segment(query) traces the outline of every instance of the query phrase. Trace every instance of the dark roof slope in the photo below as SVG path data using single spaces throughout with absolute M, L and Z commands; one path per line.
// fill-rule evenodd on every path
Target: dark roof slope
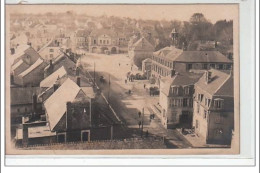
M 217 51 L 183 51 L 178 57 L 175 61 L 178 62 L 211 62 L 228 63 L 232 63 L 232 61 L 230 60 L 225 56 L 219 52 Z
M 35 92 L 36 95 L 40 94 L 41 88 L 39 87 L 11 87 L 11 105 L 15 105 L 28 104 L 32 104 L 32 96 Z

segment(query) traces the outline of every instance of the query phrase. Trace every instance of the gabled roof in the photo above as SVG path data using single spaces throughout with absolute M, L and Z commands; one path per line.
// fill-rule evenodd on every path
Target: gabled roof
M 164 86 L 162 88 L 162 92 L 168 96 L 171 94 L 170 91 L 171 87 L 174 86 L 184 86 L 193 85 L 199 80 L 202 75 L 202 74 L 188 72 L 184 72 L 182 73 L 178 73 L 176 74 L 172 77 L 169 76 L 161 80 L 164 84 Z
M 154 46 L 148 41 L 143 37 L 141 38 L 137 41 L 137 42 L 133 44 L 133 48 L 134 46 L 133 50 L 144 50 L 145 49 L 154 51 L 152 50 L 154 50 Z
M 210 62 L 215 63 L 213 62 L 226 63 L 232 63 L 232 61 L 230 60 L 225 56 L 219 52 L 217 51 L 183 51 L 178 57 L 175 61 L 178 62 L 203 62 L 207 63 Z
M 155 52 L 154 53 L 155 56 L 164 57 L 167 59 L 172 60 L 176 60 L 174 59 L 178 58 L 178 56 L 182 54 L 183 50 L 181 49 L 177 49 L 176 47 L 170 46 L 172 47 L 168 47 L 162 48 L 162 49 Z
M 17 69 L 17 68 L 23 65 L 27 66 L 28 69 L 30 65 L 29 65 L 24 61 L 21 59 L 11 67 L 12 72 L 13 71 Z
M 30 46 L 26 44 L 27 45 L 19 45 L 15 51 L 15 55 L 14 53 L 11 57 L 11 59 L 14 63 L 14 61 L 24 55 L 26 50 L 30 48 Z
M 44 63 L 46 63 L 40 58 L 38 58 L 38 60 L 28 68 L 20 74 L 17 76 L 23 77 L 27 75 L 38 67 Z
M 51 130 L 53 130 L 57 124 L 66 112 L 67 108 L 67 102 L 71 102 L 74 101 L 76 97 L 81 90 L 81 88 L 74 82 L 70 79 L 68 78 L 50 97 L 46 100 L 44 104 L 47 115 L 48 120 L 50 127 Z
M 11 94 L 11 105 L 29 104 L 32 104 L 32 98 L 33 94 L 34 94 L 38 95 L 41 91 L 41 88 L 39 87 L 11 87 L 10 96 Z
M 38 52 L 39 53 L 43 51 L 46 47 L 60 47 L 57 43 L 56 44 L 54 39 L 52 39 L 42 47 Z
M 206 75 L 205 73 L 195 85 L 202 89 L 208 93 L 212 95 L 231 96 L 233 96 L 233 76 L 224 72 L 214 69 L 212 69 L 208 71 L 211 72 L 211 81 L 208 83 L 205 82 L 205 79 Z
M 53 86 L 53 85 L 57 80 L 57 79 L 62 77 L 66 75 L 67 75 L 67 73 L 64 67 L 63 66 L 61 67 L 50 75 L 43 80 L 41 81 L 40 86 L 41 87 L 46 87 L 48 88 Z

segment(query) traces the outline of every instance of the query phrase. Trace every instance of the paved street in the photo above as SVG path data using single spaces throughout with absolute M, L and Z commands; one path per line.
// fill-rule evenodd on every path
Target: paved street
M 160 120 L 157 116 L 154 120 L 150 121 L 150 114 L 151 108 L 153 104 L 157 104 L 159 100 L 158 96 L 149 97 L 149 92 L 144 88 L 144 84 L 148 85 L 148 80 L 140 81 L 129 82 L 125 83 L 126 76 L 127 72 L 131 71 L 131 61 L 126 55 L 122 54 L 111 55 L 95 54 L 91 54 L 86 52 L 84 56 L 82 56 L 81 60 L 82 66 L 86 69 L 94 76 L 94 63 L 95 65 L 95 76 L 97 85 L 102 89 L 102 92 L 119 118 L 123 124 L 127 126 L 128 132 L 129 130 L 133 137 L 140 136 L 141 132 L 138 125 L 141 120 L 142 122 L 142 117 L 143 116 L 139 117 L 138 112 L 142 112 L 144 107 L 144 131 L 143 135 L 145 135 L 148 130 L 149 135 L 162 137 L 165 136 L 169 143 L 169 147 L 175 148 L 179 147 L 184 148 L 190 147 L 190 145 L 184 137 L 176 130 L 168 130 L 164 129 L 160 122 Z M 103 75 L 105 79 L 105 83 L 101 83 L 99 79 Z M 128 92 L 129 88 L 132 92 L 129 96 Z M 109 83 L 109 77 L 110 79 L 110 86 Z

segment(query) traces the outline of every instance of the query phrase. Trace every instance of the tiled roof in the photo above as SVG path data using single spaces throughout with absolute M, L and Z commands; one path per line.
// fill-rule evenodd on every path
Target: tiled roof
M 46 63 L 40 58 L 38 58 L 38 60 L 28 68 L 20 74 L 19 75 L 20 77 L 24 77 L 25 76 L 34 70 L 39 66 L 43 64 L 44 63 Z
M 41 87 L 46 87 L 48 88 L 53 86 L 53 85 L 57 80 L 57 79 L 62 77 L 66 75 L 67 73 L 64 67 L 63 66 L 61 67 L 50 75 L 43 80 L 41 81 L 40 86 Z
M 37 96 L 41 91 L 40 87 L 11 87 L 10 96 L 11 94 L 11 105 L 28 104 L 32 104 L 32 95 L 35 93 Z
M 47 115 L 48 120 L 51 130 L 53 130 L 57 124 L 66 112 L 67 108 L 67 107 L 66 103 L 74 101 L 74 100 L 78 94 L 81 90 L 79 86 L 74 82 L 70 79 L 68 78 L 50 97 L 46 100 L 44 104 Z
M 208 93 L 212 95 L 220 95 L 233 96 L 233 79 L 232 75 L 226 73 L 218 70 L 212 69 L 211 68 L 210 72 L 212 72 L 211 77 L 211 81 L 207 84 L 205 81 L 205 75 L 206 75 L 205 73 L 195 85 L 202 89 Z
M 183 51 L 182 54 L 181 54 L 177 57 L 175 61 L 178 62 L 212 62 L 233 63 L 228 58 L 219 52 L 217 51 Z
M 162 80 L 163 84 L 164 82 L 164 87 L 162 87 L 162 92 L 168 96 L 170 95 L 170 92 L 171 86 L 175 86 L 173 85 L 180 86 L 193 85 L 199 80 L 202 75 L 202 74 L 186 72 L 182 72 L 184 73 L 179 73 L 175 74 L 175 76 L 171 77 L 173 78 L 169 77 L 169 76 L 163 79 Z

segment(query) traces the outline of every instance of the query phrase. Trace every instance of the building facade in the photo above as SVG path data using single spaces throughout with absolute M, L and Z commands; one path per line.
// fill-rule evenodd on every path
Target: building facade
M 159 102 L 161 111 L 160 118 L 163 125 L 166 129 L 179 127 L 190 128 L 192 127 L 193 107 L 194 82 L 195 84 L 201 76 L 200 74 L 190 73 L 180 73 L 172 71 L 171 77 L 166 77 L 161 80 L 160 91 Z
M 213 69 L 205 72 L 205 73 L 195 85 L 194 102 L 194 110 L 193 125 L 196 134 L 200 136 L 206 144 L 231 144 L 232 132 L 234 128 L 234 107 L 233 84 L 233 75 L 229 74 Z

